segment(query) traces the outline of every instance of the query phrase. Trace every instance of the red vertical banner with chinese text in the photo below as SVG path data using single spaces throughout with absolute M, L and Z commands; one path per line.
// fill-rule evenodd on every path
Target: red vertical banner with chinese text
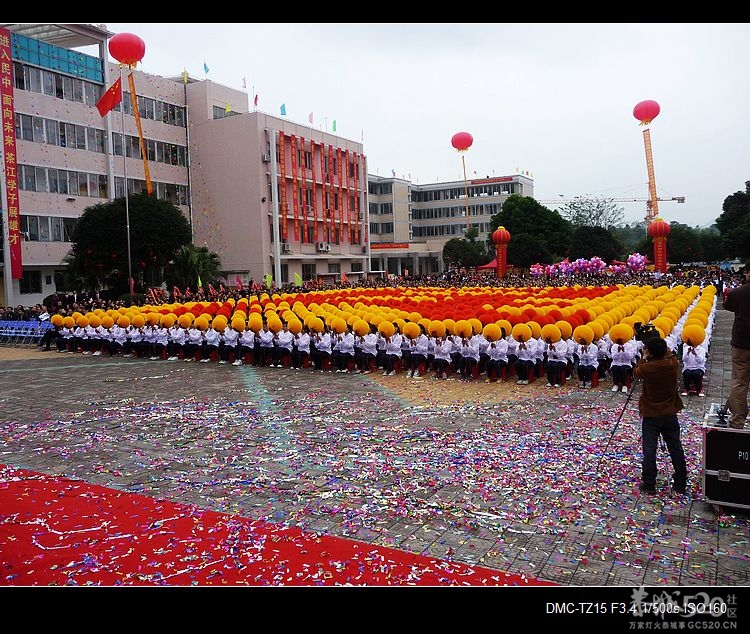
M 308 228 L 309 201 L 307 197 L 306 176 L 307 167 L 306 156 L 306 143 L 304 137 L 300 137 L 300 144 L 301 148 L 300 159 L 300 198 L 302 209 L 302 228 L 301 243 L 307 242 Z
M 353 155 L 354 171 L 353 181 L 354 195 L 354 209 L 353 209 L 355 228 L 355 243 L 360 245 L 359 204 L 359 154 L 355 152 Z
M 338 185 L 339 197 L 339 227 L 340 241 L 345 242 L 344 215 L 344 201 L 343 178 L 343 169 L 342 150 L 339 146 L 337 149 Z
M 131 96 L 132 107 L 138 133 L 142 159 L 144 167 L 144 172 L 148 194 L 153 195 L 153 186 L 151 181 L 146 148 L 139 111 L 133 73 L 131 72 L 128 77 Z
M 279 131 L 279 156 L 280 178 L 281 226 L 281 240 L 286 241 L 288 233 L 287 228 L 287 198 L 286 183 L 285 160 L 285 140 L 283 131 Z
M 300 241 L 299 230 L 299 199 L 298 188 L 297 165 L 297 139 L 296 135 L 291 135 L 290 140 L 291 163 L 292 169 L 292 196 L 294 227 L 294 241 Z
M 328 149 L 328 164 L 327 177 L 329 197 L 329 226 L 335 236 L 336 222 L 335 216 L 336 206 L 335 188 L 334 175 L 333 146 L 329 144 Z
M 317 242 L 319 237 L 319 224 L 316 188 L 315 187 L 316 181 L 315 158 L 315 150 L 316 144 L 314 140 L 311 140 L 311 167 L 312 189 L 312 198 L 311 203 L 313 211 L 313 241 Z
M 327 185 L 327 176 L 325 166 L 325 159 L 326 153 L 324 144 L 321 141 L 320 150 L 321 182 L 321 190 L 322 200 L 321 207 L 323 222 L 323 239 L 327 241 L 329 228 L 328 223 Z
M 368 212 L 366 208 L 362 210 L 363 219 L 362 223 L 363 229 L 363 239 L 362 241 L 364 245 L 368 245 L 369 241 L 369 233 Z M 367 172 L 366 159 L 365 155 L 361 155 L 362 188 L 367 187 Z M 358 192 L 357 204 L 360 204 L 360 197 Z
M 345 187 L 347 230 L 350 244 L 354 244 L 353 235 L 352 219 L 351 200 L 351 181 L 350 176 L 351 172 L 350 165 L 350 159 L 349 150 L 344 150 L 345 167 L 344 165 L 345 173 L 345 181 L 346 185 Z
M 656 271 L 667 272 L 666 238 L 662 236 L 653 239 L 654 253 L 654 267 Z
M 23 279 L 20 219 L 20 211 L 15 126 L 14 86 L 12 73 L 11 40 L 10 31 L 4 28 L 0 28 L 0 109 L 2 125 L 3 151 L 6 197 L 8 245 L 10 260 L 10 274 L 12 279 Z

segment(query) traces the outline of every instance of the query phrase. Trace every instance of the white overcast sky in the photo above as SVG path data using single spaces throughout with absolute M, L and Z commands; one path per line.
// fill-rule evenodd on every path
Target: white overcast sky
M 645 100 L 658 101 L 662 111 L 650 126 L 658 197 L 685 196 L 685 203 L 659 202 L 660 217 L 692 226 L 710 226 L 721 213 L 724 198 L 744 189 L 750 172 L 750 24 L 654 24 L 550 24 L 176 23 L 105 23 L 109 31 L 135 33 L 147 46 L 140 70 L 161 76 L 179 75 L 185 68 L 191 76 L 242 89 L 245 77 L 251 108 L 254 93 L 258 93 L 258 110 L 279 116 L 282 102 L 290 120 L 306 124 L 312 111 L 314 128 L 330 131 L 335 119 L 339 136 L 363 141 L 370 174 L 403 176 L 421 184 L 463 179 L 461 158 L 450 142 L 455 132 L 468 131 L 475 141 L 465 156 L 467 176 L 501 176 L 530 171 L 538 200 L 591 196 L 648 199 L 648 181 L 642 128 L 633 115 L 634 105 Z M 621 203 L 627 222 L 644 219 L 646 202 Z

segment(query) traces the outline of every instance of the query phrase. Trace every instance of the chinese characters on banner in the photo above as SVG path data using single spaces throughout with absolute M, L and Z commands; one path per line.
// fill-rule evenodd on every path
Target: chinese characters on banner
M 4 172 L 6 176 L 5 186 L 6 192 L 8 234 L 9 238 L 9 249 L 12 279 L 22 279 L 22 259 L 19 198 L 15 127 L 14 86 L 12 76 L 12 67 L 10 33 L 6 28 L 0 28 L 0 114 L 2 122 Z

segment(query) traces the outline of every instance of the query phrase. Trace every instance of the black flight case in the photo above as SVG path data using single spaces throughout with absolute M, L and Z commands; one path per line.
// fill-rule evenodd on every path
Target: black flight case
M 726 415 L 717 417 L 716 425 L 710 423 L 713 417 L 708 417 L 703 427 L 703 490 L 704 500 L 712 505 L 731 506 L 750 510 L 750 428 L 736 429 L 726 426 Z

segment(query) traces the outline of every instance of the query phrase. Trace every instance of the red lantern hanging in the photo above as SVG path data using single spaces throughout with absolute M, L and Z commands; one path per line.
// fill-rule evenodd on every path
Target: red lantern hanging
M 451 140 L 452 145 L 456 150 L 460 152 L 464 152 L 468 150 L 471 146 L 473 142 L 473 138 L 471 134 L 467 132 L 459 132 L 454 134 Z
M 113 36 L 109 41 L 108 46 L 110 54 L 120 63 L 127 66 L 133 67 L 142 60 L 145 53 L 145 42 L 139 37 L 131 33 L 120 33 Z
M 639 103 L 634 107 L 633 112 L 634 117 L 640 121 L 640 125 L 648 125 L 660 112 L 660 105 L 655 101 L 651 100 L 647 100 Z
M 648 235 L 653 239 L 660 238 L 667 238 L 671 232 L 671 226 L 660 217 L 656 217 L 649 225 L 647 231 Z

